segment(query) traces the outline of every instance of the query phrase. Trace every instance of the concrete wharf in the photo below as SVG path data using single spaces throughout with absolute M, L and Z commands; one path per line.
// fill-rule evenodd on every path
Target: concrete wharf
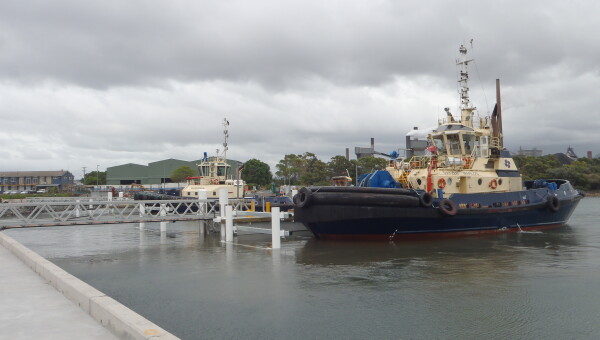
M 39 339 L 43 338 L 62 339 L 89 339 L 93 340 L 118 339 L 101 325 L 63 296 L 43 279 L 38 276 L 7 249 L 0 245 L 0 257 L 2 261 L 0 268 L 0 275 L 4 289 L 0 290 L 0 326 L 2 330 L 2 337 L 6 339 Z
M 38 338 L 69 339 L 178 339 L 178 338 L 120 303 L 70 274 L 21 244 L 4 233 L 0 233 L 0 255 L 2 262 L 0 269 L 0 276 L 4 288 L 0 292 L 0 325 L 3 339 L 33 339 Z

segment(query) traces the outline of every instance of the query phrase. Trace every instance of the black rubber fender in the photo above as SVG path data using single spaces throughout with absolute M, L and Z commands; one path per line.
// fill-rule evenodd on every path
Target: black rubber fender
M 419 202 L 421 206 L 425 207 L 429 207 L 432 205 L 433 201 L 433 196 L 427 192 L 423 192 L 423 193 L 419 195 Z
M 304 187 L 299 190 L 299 191 L 297 195 L 298 196 L 296 205 L 300 208 L 303 208 L 309 206 L 311 201 L 312 192 L 309 188 Z
M 456 205 L 450 200 L 448 199 L 442 199 L 439 204 L 438 210 L 444 215 L 448 216 L 452 216 L 456 215 L 457 211 Z
M 552 212 L 557 212 L 560 208 L 560 200 L 555 196 L 550 196 L 547 201 L 548 207 Z

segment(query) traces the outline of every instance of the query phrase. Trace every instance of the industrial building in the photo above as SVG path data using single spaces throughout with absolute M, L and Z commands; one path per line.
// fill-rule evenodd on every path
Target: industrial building
M 427 135 L 432 132 L 432 128 L 420 130 L 416 126 L 411 131 L 406 134 L 406 145 L 404 158 L 408 159 L 414 156 L 421 156 L 426 154 L 426 147 L 428 146 Z M 355 147 L 355 153 L 358 160 L 364 157 L 372 157 L 376 155 L 390 157 L 390 153 L 384 153 L 375 150 L 375 139 L 371 138 L 371 147 Z M 346 150 L 346 158 L 349 159 L 349 150 Z M 398 149 L 398 153 L 403 150 Z
M 131 163 L 110 167 L 107 168 L 107 185 L 112 186 L 118 186 L 135 184 L 148 185 L 168 183 L 174 183 L 170 177 L 174 170 L 183 166 L 187 166 L 195 171 L 195 176 L 199 176 L 197 165 L 201 160 L 191 161 L 186 161 L 175 159 L 167 159 L 149 163 L 148 165 L 143 165 Z M 234 172 L 243 163 L 233 160 L 227 160 Z M 231 177 L 235 178 L 237 174 L 233 173 Z
M 519 151 L 517 153 L 518 156 L 529 156 L 538 157 L 542 156 L 542 150 L 538 150 L 537 148 L 529 149 L 524 149 L 521 147 L 519 147 Z
M 55 188 L 60 191 L 70 190 L 74 182 L 74 176 L 68 171 L 61 170 L 59 171 L 22 171 L 0 172 L 0 193 L 10 193 L 33 192 L 39 190 L 47 190 L 51 188 Z

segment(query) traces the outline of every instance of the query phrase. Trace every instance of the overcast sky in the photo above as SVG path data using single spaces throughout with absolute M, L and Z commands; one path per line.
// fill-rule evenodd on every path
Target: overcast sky
M 404 147 L 405 134 L 414 126 L 433 127 L 446 106 L 457 112 L 456 61 L 460 44 L 465 43 L 476 62 L 471 69 L 471 94 L 481 116 L 491 112 L 495 101 L 494 80 L 501 78 L 506 147 L 515 152 L 519 147 L 543 149 L 544 153 L 564 152 L 570 144 L 581 157 L 589 150 L 600 154 L 600 2 L 590 1 L 386 1 L 382 0 L 298 1 L 227 0 L 205 1 L 80 0 L 0 1 L 0 171 L 68 169 L 80 178 L 83 166 L 89 171 L 132 162 L 142 164 L 168 158 L 187 160 L 199 159 L 204 151 L 213 156 L 222 142 L 222 120 L 226 116 L 230 123 L 229 158 L 244 161 L 255 157 L 273 166 L 286 154 L 312 152 L 325 162 L 349 147 L 368 146 L 374 136 L 377 150 L 385 152 Z

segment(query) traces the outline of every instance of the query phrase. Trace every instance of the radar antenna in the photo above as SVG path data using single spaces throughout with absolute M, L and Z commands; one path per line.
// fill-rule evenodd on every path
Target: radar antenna
M 459 59 L 457 60 L 457 64 L 460 68 L 459 89 L 461 117 L 461 123 L 467 126 L 472 127 L 472 120 L 473 112 L 477 109 L 470 103 L 468 81 L 469 77 L 468 70 L 468 63 L 474 60 L 468 59 L 467 54 L 467 48 L 462 44 L 459 49 L 460 55 Z
M 228 136 L 229 138 L 228 132 L 229 122 L 226 117 L 223 120 L 224 132 L 223 130 L 224 135 L 223 152 L 223 157 L 225 161 L 227 160 L 227 156 L 228 144 Z

